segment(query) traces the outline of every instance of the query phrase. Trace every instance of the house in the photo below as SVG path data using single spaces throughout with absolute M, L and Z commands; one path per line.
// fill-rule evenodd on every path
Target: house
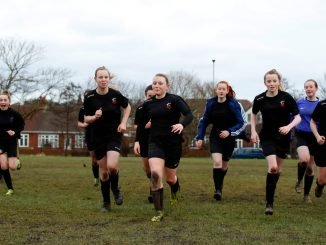
M 21 139 L 18 141 L 21 154 L 34 154 L 57 155 L 88 155 L 84 140 L 84 130 L 77 127 L 77 122 L 79 107 L 76 106 L 68 111 L 67 112 L 63 106 L 55 106 L 50 109 L 45 105 L 38 110 L 33 112 L 33 115 L 25 118 L 25 127 L 21 134 Z M 31 105 L 13 105 L 12 107 L 16 110 L 21 112 L 24 116 L 24 112 L 31 111 Z

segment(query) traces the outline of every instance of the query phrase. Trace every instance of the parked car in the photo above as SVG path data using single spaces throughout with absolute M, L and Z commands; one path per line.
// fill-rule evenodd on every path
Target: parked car
M 264 156 L 261 148 L 246 147 L 244 148 L 239 148 L 234 151 L 232 155 L 232 158 L 249 159 L 262 159 L 266 158 Z

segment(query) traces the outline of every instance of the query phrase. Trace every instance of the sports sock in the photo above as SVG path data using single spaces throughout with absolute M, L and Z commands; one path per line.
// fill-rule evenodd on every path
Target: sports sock
M 101 190 L 103 198 L 103 202 L 106 203 L 110 203 L 110 182 L 109 180 L 103 181 L 101 179 L 100 183 L 101 181 Z
M 13 186 L 11 177 L 9 169 L 5 169 L 7 170 L 2 170 L 3 177 L 7 186 L 8 189 L 13 189 Z
M 152 194 L 154 207 L 156 211 L 160 211 L 163 210 L 163 194 L 164 192 L 162 187 L 161 189 L 155 190 L 157 191 L 152 191 Z
M 298 182 L 301 182 L 305 173 L 307 167 L 307 163 L 305 162 L 299 162 L 297 165 L 297 174 Z
M 170 185 L 171 191 L 171 193 L 175 193 L 179 191 L 180 187 L 179 182 L 177 177 L 177 180 L 175 184 Z
M 266 182 L 266 202 L 270 204 L 273 204 L 274 200 L 274 196 L 277 183 L 279 179 L 280 174 L 275 174 L 267 173 Z
M 213 168 L 213 177 L 215 188 L 215 190 L 219 190 L 222 191 L 222 186 L 223 182 L 224 174 L 221 168 Z
M 311 176 L 305 175 L 304 180 L 304 195 L 309 195 L 309 191 L 310 192 L 314 177 L 312 174 Z
M 109 175 L 109 179 L 111 183 L 111 190 L 114 192 L 119 190 L 118 186 L 119 178 L 119 173 L 115 173 L 117 174 L 111 174 Z
M 92 165 L 92 170 L 94 178 L 98 179 L 99 177 L 99 169 L 98 165 Z

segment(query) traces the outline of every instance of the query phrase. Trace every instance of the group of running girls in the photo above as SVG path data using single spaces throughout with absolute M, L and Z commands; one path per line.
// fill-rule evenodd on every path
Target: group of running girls
M 264 76 L 264 83 L 267 90 L 256 96 L 253 102 L 251 122 L 251 139 L 252 143 L 260 144 L 268 164 L 266 179 L 266 198 L 265 215 L 273 215 L 274 195 L 282 168 L 283 161 L 289 152 L 292 128 L 294 127 L 297 141 L 298 165 L 298 178 L 294 189 L 300 194 L 304 178 L 304 202 L 311 202 L 309 194 L 313 181 L 313 166 L 315 162 L 318 167 L 318 176 L 316 181 L 315 196 L 320 197 L 326 184 L 326 100 L 320 101 L 317 95 L 318 86 L 316 81 L 312 79 L 307 80 L 304 84 L 306 96 L 296 102 L 292 96 L 283 90 L 281 73 L 274 69 L 267 72 Z M 170 81 L 166 75 L 159 73 L 154 76 L 152 83 L 145 90 L 145 101 L 137 108 L 135 116 L 136 139 L 134 145 L 134 152 L 142 157 L 144 165 L 144 170 L 150 182 L 148 201 L 154 204 L 155 214 L 151 220 L 156 223 L 163 219 L 164 188 L 163 181 L 164 175 L 170 188 L 171 205 L 175 205 L 178 201 L 180 194 L 180 181 L 177 175 L 177 168 L 179 164 L 182 152 L 182 132 L 193 120 L 192 110 L 180 96 L 169 93 Z M 102 212 L 108 212 L 111 208 L 111 190 L 115 203 L 120 206 L 123 202 L 123 195 L 119 185 L 119 159 L 122 134 L 127 128 L 127 122 L 131 109 L 128 99 L 117 90 L 109 87 L 112 74 L 105 66 L 96 69 L 95 73 L 96 89 L 85 92 L 84 105 L 79 114 L 78 126 L 86 129 L 86 140 L 88 148 L 91 154 L 95 185 L 100 184 L 103 199 Z M 237 136 L 240 139 L 245 131 L 246 121 L 244 111 L 241 105 L 235 98 L 235 93 L 227 81 L 219 81 L 215 88 L 216 96 L 207 100 L 204 113 L 199 122 L 196 146 L 202 147 L 208 125 L 212 124 L 209 140 L 210 149 L 213 165 L 212 175 L 215 189 L 212 197 L 217 201 L 222 200 L 223 182 L 228 170 L 228 163 L 234 150 Z M 17 140 L 24 125 L 20 115 L 12 110 L 9 106 L 10 98 L 9 94 L 1 93 L 0 98 L 0 141 L 0 164 L 7 184 L 9 168 L 17 169 L 19 161 L 17 157 Z M 262 127 L 260 133 L 256 131 L 258 112 L 262 117 Z M 10 125 L 12 116 L 15 123 Z

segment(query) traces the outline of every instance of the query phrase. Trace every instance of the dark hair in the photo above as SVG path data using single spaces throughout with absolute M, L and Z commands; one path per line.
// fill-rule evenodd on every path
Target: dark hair
M 98 67 L 95 71 L 95 79 L 97 75 L 97 73 L 98 71 L 103 70 L 107 71 L 109 75 L 110 80 L 112 77 L 113 79 L 113 77 L 108 69 L 104 66 L 102 66 Z
M 227 81 L 221 80 L 223 81 L 219 81 L 216 85 L 216 87 L 220 84 L 224 84 L 226 85 L 229 92 L 228 92 L 227 96 L 230 97 L 235 97 L 236 93 L 235 92 L 232 88 Z
M 168 75 L 166 75 L 162 73 L 158 73 L 154 76 L 159 76 L 164 78 L 165 79 L 167 84 L 169 85 L 169 80 L 167 76 Z
M 148 85 L 145 90 L 145 96 L 149 90 L 153 90 L 152 87 L 152 85 Z
M 318 88 L 318 83 L 313 79 L 310 79 L 306 80 L 304 84 L 305 84 L 310 81 L 314 83 L 315 87 Z

